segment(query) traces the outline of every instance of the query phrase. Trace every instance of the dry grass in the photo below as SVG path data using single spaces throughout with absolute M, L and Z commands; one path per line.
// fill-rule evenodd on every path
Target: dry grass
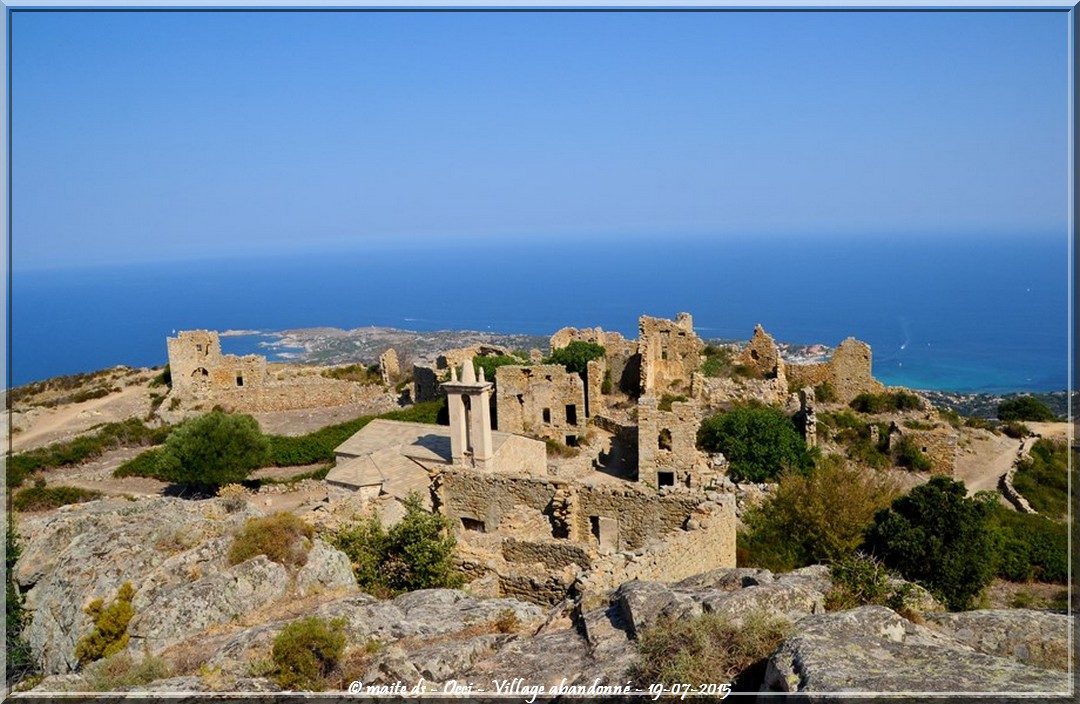
M 264 555 L 270 560 L 291 568 L 303 566 L 306 562 L 311 539 L 314 535 L 314 529 L 290 512 L 279 512 L 266 517 L 249 519 L 237 534 L 230 549 L 228 559 L 230 565 L 236 565 L 258 555 Z

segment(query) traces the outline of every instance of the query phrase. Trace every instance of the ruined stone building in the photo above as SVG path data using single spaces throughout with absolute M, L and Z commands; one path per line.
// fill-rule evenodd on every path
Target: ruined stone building
M 690 401 L 675 401 L 662 408 L 659 400 L 655 396 L 647 395 L 638 400 L 638 482 L 655 489 L 667 486 L 676 486 L 703 490 L 715 477 L 706 454 L 697 449 L 697 436 L 702 418 L 697 404 Z
M 586 430 L 587 414 L 584 383 L 579 375 L 568 371 L 561 365 L 516 366 L 508 365 L 497 368 L 496 399 L 498 414 L 498 429 L 504 432 L 536 435 L 574 446 Z
M 245 412 L 273 411 L 342 405 L 373 399 L 385 392 L 382 387 L 326 378 L 314 373 L 271 373 L 265 357 L 258 355 L 242 356 L 223 354 L 218 333 L 212 330 L 178 331 L 176 338 L 167 338 L 168 358 L 172 381 L 170 396 L 184 408 L 208 410 L 215 405 L 230 411 Z
M 675 321 L 643 316 L 639 320 L 638 352 L 640 356 L 640 393 L 658 395 L 668 392 L 689 393 L 692 375 L 700 368 L 704 345 L 694 332 L 691 314 L 683 312 L 678 314 Z
M 239 356 L 222 354 L 219 337 L 217 331 L 196 330 L 192 331 L 180 331 L 175 338 L 167 338 L 168 357 L 174 392 L 192 395 L 244 387 L 261 387 L 267 382 L 266 358 L 255 355 Z
M 800 387 L 808 386 L 815 387 L 827 381 L 833 388 L 839 403 L 848 403 L 861 393 L 881 393 L 885 387 L 872 376 L 872 353 L 869 345 L 850 337 L 839 344 L 829 360 L 823 363 L 802 365 L 792 364 L 787 366 L 786 371 L 789 382 Z

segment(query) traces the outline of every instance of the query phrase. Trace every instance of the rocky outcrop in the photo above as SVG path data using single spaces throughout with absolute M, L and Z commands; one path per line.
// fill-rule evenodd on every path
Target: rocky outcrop
M 259 514 L 250 506 L 231 513 L 223 500 L 192 501 L 173 498 L 158 498 L 134 502 L 121 499 L 94 502 L 62 508 L 46 516 L 25 521 L 20 526 L 25 548 L 15 570 L 16 581 L 24 591 L 31 619 L 24 634 L 47 675 L 70 672 L 78 666 L 74 654 L 76 643 L 94 628 L 84 608 L 96 598 L 107 603 L 115 599 L 121 585 L 129 581 L 135 591 L 134 616 L 128 628 L 132 650 L 156 653 L 212 625 L 226 622 L 292 594 L 302 595 L 319 590 L 356 589 L 347 556 L 317 540 L 312 543 L 308 564 L 295 575 L 261 556 L 231 567 L 226 559 L 232 535 L 246 519 Z
M 1070 686 L 1068 673 L 1026 666 L 1011 659 L 991 656 L 967 646 L 943 632 L 913 623 L 882 606 L 865 606 L 853 610 L 812 616 L 799 622 L 798 633 L 784 641 L 768 662 L 763 689 L 768 691 L 816 693 L 837 692 L 1066 692 Z
M 1068 637 L 1071 622 L 1067 615 L 1026 609 L 1002 609 L 928 615 L 930 622 L 952 638 L 984 654 L 1013 659 L 1023 663 L 1051 669 L 1068 670 Z

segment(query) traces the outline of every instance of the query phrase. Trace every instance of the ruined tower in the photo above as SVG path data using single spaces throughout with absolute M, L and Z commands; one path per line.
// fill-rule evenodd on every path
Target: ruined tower
M 455 368 L 451 366 L 451 379 L 440 386 L 447 392 L 451 437 L 451 453 L 453 464 L 471 464 L 478 469 L 487 469 L 493 455 L 490 412 L 490 396 L 493 385 L 485 380 L 482 367 L 478 380 L 475 375 L 472 360 L 468 358 L 463 365 L 460 382 Z

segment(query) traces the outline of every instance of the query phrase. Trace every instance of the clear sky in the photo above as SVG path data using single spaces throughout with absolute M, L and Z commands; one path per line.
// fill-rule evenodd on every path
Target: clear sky
M 441 12 L 16 12 L 11 16 L 13 268 L 216 256 L 242 252 L 451 237 L 463 240 L 621 235 L 927 237 L 1061 237 L 1067 233 L 1068 14 L 1044 12 L 445 13 Z

